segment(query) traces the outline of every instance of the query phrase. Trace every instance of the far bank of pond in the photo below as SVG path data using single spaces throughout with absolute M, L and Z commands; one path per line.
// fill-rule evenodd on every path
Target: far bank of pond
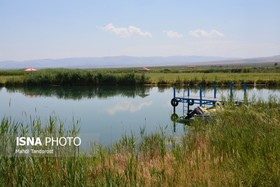
M 146 71 L 142 71 L 135 69 L 90 70 L 74 69 L 44 69 L 33 72 L 24 72 L 21 70 L 14 70 L 0 71 L 0 86 L 4 86 L 8 87 L 13 86 L 51 86 L 55 85 L 60 86 L 116 86 L 149 85 L 158 86 L 165 85 L 178 86 L 189 85 L 191 86 L 201 84 L 210 86 L 216 83 L 221 86 L 222 85 L 226 86 L 230 84 L 231 80 L 235 85 L 240 85 L 244 83 L 256 85 L 276 86 L 280 86 L 280 72 L 279 68 L 277 69 L 271 69 L 262 72 L 261 69 L 256 69 L 259 71 L 243 71 L 243 69 L 222 69 L 214 70 L 210 68 L 206 69 L 185 70 L 184 68 L 179 69 L 169 68 L 155 68 L 154 70 Z

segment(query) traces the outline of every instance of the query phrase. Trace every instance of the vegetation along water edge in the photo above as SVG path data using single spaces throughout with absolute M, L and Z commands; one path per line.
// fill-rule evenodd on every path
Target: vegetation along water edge
M 22 70 L 0 70 L 0 86 L 50 86 L 54 85 L 69 86 L 79 86 L 88 85 L 92 86 L 115 85 L 170 85 L 174 86 L 189 85 L 196 85 L 201 83 L 205 85 L 213 85 L 215 81 L 219 85 L 229 85 L 230 81 L 233 81 L 237 85 L 245 82 L 248 84 L 259 84 L 269 86 L 280 86 L 280 67 L 276 66 L 270 67 L 249 67 L 245 68 L 231 67 L 200 67 L 193 69 L 194 68 L 178 67 L 157 67 L 151 68 L 148 72 L 139 68 L 127 68 L 105 69 L 43 69 L 32 72 L 25 72 Z

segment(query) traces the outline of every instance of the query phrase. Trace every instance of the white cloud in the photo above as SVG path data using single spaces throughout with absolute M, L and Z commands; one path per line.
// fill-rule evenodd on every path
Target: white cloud
M 192 31 L 191 31 L 188 33 L 192 36 L 199 37 L 223 37 L 224 35 L 223 33 L 219 31 L 214 29 L 210 31 L 206 31 L 202 29 L 197 29 Z
M 175 31 L 169 30 L 167 31 L 162 31 L 170 38 L 182 38 L 183 36 L 183 35 Z
M 122 27 L 116 27 L 111 23 L 110 23 L 106 25 L 102 28 L 106 31 L 111 32 L 117 35 L 117 36 L 124 37 L 129 37 L 135 35 L 146 37 L 152 37 L 152 34 L 149 32 L 145 32 L 143 31 L 139 28 L 134 26 Z
M 144 107 L 146 106 L 150 106 L 152 103 L 152 101 L 148 101 L 150 102 L 144 102 L 135 104 L 131 103 L 126 103 L 128 102 L 122 103 L 120 103 L 114 106 L 109 108 L 108 110 L 107 108 L 107 112 L 111 115 L 113 115 L 118 112 L 125 111 L 132 113 L 133 113 L 140 110 Z

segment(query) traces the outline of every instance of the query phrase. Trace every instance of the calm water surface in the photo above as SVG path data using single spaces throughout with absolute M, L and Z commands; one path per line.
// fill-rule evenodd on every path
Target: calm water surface
M 183 124 L 175 124 L 171 121 L 170 117 L 173 112 L 173 108 L 170 104 L 170 101 L 173 96 L 173 88 L 145 87 L 110 87 L 102 88 L 80 87 L 63 88 L 59 87 L 51 87 L 49 88 L 20 88 L 12 89 L 0 88 L 0 102 L 1 100 L 0 115 L 1 119 L 5 116 L 12 117 L 15 121 L 27 123 L 32 119 L 39 118 L 44 122 L 48 121 L 49 116 L 56 116 L 70 128 L 73 120 L 79 121 L 80 133 L 83 142 L 83 146 L 86 146 L 93 142 L 99 143 L 103 145 L 110 145 L 116 142 L 122 135 L 126 134 L 130 135 L 132 133 L 139 134 L 141 128 L 145 128 L 145 132 L 149 133 L 157 131 L 161 128 L 165 128 L 167 133 L 177 136 L 187 131 Z M 249 88 L 247 92 L 249 99 L 257 99 L 268 100 L 270 96 L 280 98 L 280 89 L 263 89 Z M 227 97 L 229 93 L 228 89 L 220 89 L 217 93 L 217 97 Z M 235 90 L 234 93 L 235 98 L 242 99 L 243 95 L 243 90 Z M 213 89 L 208 89 L 203 92 L 203 96 L 209 97 L 213 97 Z M 195 88 L 191 89 L 191 96 L 199 96 L 199 88 Z M 175 109 L 179 116 L 183 114 L 182 103 Z M 184 88 L 176 91 L 178 96 L 183 95 Z

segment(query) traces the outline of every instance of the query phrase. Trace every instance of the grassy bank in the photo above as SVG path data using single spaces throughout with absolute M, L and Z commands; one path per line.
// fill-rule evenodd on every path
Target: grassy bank
M 5 186 L 105 186 L 205 186 L 280 186 L 280 101 L 272 98 L 268 103 L 257 102 L 249 106 L 236 107 L 229 104 L 224 110 L 219 113 L 215 119 L 207 123 L 203 121 L 194 121 L 192 126 L 187 127 L 189 133 L 179 138 L 168 137 L 163 129 L 153 134 L 146 134 L 144 130 L 140 130 L 140 135 L 123 136 L 121 140 L 111 147 L 107 148 L 98 145 L 93 148 L 92 152 L 85 154 L 81 153 L 77 156 L 65 157 L 50 157 L 22 156 L 14 155 L 10 157 L 1 156 L 0 165 L 0 185 Z M 31 124 L 17 125 L 10 119 L 2 119 L 0 130 L 1 137 L 12 134 L 18 134 L 27 125 L 41 124 L 35 128 L 30 128 L 43 135 L 48 132 L 52 125 L 53 133 L 58 133 L 60 124 L 50 119 L 45 130 L 40 120 L 34 120 Z
M 184 85 L 195 85 L 201 83 L 205 85 L 213 85 L 215 81 L 218 85 L 229 85 L 231 80 L 232 81 L 236 84 L 242 84 L 243 82 L 247 82 L 247 84 L 263 84 L 269 86 L 275 86 L 280 85 L 280 77 L 279 73 L 154 73 L 152 72 L 147 74 L 148 77 L 150 77 L 151 82 L 157 84 L 161 84 Z
M 96 85 L 100 86 L 107 85 L 142 85 L 146 84 L 155 85 L 193 85 L 201 83 L 205 85 L 211 85 L 215 82 L 219 85 L 228 85 L 231 80 L 236 84 L 240 84 L 245 81 L 249 84 L 261 84 L 269 86 L 280 86 L 280 67 L 258 68 L 213 68 L 209 67 L 190 69 L 182 67 L 174 67 L 164 68 L 156 67 L 147 72 L 144 72 L 137 68 L 123 69 L 96 69 L 92 70 L 70 69 L 45 69 L 34 72 L 27 73 L 19 70 L 5 70 L 0 71 L 0 86 L 43 86 L 58 85 L 69 86 L 73 85 L 77 86 L 86 85 Z

